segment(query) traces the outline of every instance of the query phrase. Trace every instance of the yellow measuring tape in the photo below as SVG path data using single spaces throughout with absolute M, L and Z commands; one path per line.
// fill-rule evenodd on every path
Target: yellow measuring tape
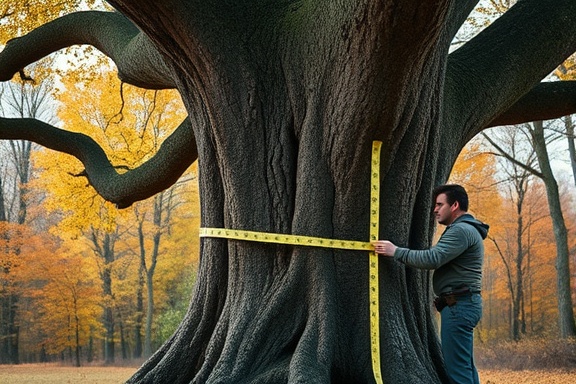
M 382 384 L 380 354 L 379 309 L 379 292 L 378 255 L 372 248 L 369 255 L 369 278 L 370 322 L 371 346 L 372 365 L 374 377 L 377 384 Z M 371 166 L 371 185 L 370 208 L 370 232 L 369 230 L 370 241 L 374 241 L 378 240 L 379 232 L 379 206 L 380 184 L 380 163 L 381 141 L 374 141 L 372 149 Z
M 319 247 L 332 248 L 350 250 L 357 250 L 372 251 L 374 248 L 370 242 L 366 242 L 345 240 L 337 240 L 328 238 L 272 233 L 260 232 L 241 230 L 234 230 L 218 228 L 199 228 L 200 237 L 211 237 L 260 242 L 282 244 Z
M 371 353 L 373 374 L 377 384 L 382 384 L 380 353 L 379 310 L 378 258 L 371 242 L 378 240 L 379 222 L 380 167 L 381 141 L 374 141 L 372 146 L 371 167 L 370 219 L 370 227 L 369 232 L 370 242 L 343 240 L 297 235 L 261 232 L 253 231 L 218 228 L 200 228 L 200 237 L 210 237 L 259 242 L 305 246 L 309 246 L 353 250 L 369 251 L 369 298 Z

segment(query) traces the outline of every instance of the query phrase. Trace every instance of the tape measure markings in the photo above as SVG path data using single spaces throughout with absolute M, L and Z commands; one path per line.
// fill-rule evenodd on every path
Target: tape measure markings
M 378 257 L 371 242 L 367 242 L 348 240 L 343 240 L 288 234 L 273 233 L 231 229 L 202 227 L 198 230 L 200 237 L 211 237 L 270 243 L 354 250 L 369 251 L 369 306 L 371 350 L 372 367 L 375 380 L 377 384 L 382 384 L 380 353 L 379 308 Z M 371 164 L 370 215 L 369 236 L 371 241 L 378 241 L 379 229 L 379 205 L 380 183 L 380 165 L 381 141 L 373 141 Z
M 369 295 L 370 331 L 372 367 L 375 380 L 377 384 L 382 384 L 380 353 L 379 306 L 379 295 L 378 254 L 372 249 L 369 255 Z M 372 149 L 371 174 L 370 216 L 370 227 L 369 232 L 370 240 L 374 241 L 378 240 L 379 232 L 379 207 L 380 185 L 380 164 L 381 142 L 374 140 Z
M 211 237 L 270 243 L 330 248 L 350 250 L 372 251 L 374 248 L 370 242 L 355 241 L 296 235 L 290 234 L 284 234 L 261 232 L 242 230 L 229 230 L 218 228 L 208 228 L 204 227 L 199 230 L 200 237 Z

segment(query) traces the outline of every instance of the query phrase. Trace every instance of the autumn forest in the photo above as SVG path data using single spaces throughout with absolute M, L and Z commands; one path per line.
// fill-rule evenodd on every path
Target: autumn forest
M 10 364 L 57 361 L 78 366 L 94 362 L 109 364 L 149 357 L 174 331 L 185 314 L 193 287 L 198 256 L 199 201 L 195 166 L 191 167 L 173 187 L 122 210 L 102 199 L 88 184 L 80 161 L 22 140 L 0 141 L 0 364 Z M 558 222 L 563 222 L 570 266 L 572 304 L 576 302 L 576 157 L 573 115 L 562 119 L 491 129 L 473 139 L 460 155 L 449 180 L 464 185 L 469 192 L 471 213 L 492 226 L 486 245 L 483 294 L 484 316 L 476 331 L 477 345 L 489 345 L 509 341 L 566 339 L 559 325 L 557 266 Z M 39 119 L 74 132 L 87 133 L 101 145 L 119 171 L 132 169 L 149 159 L 186 114 L 177 91 L 143 90 L 119 81 L 113 64 L 95 50 L 85 47 L 76 47 L 51 56 L 28 68 L 23 75 L 0 85 L 0 116 Z M 49 1 L 54 4 L 21 9 L 0 4 L 0 45 L 63 12 L 73 10 Z M 560 78 L 576 78 L 576 65 L 570 62 L 551 75 Z M 553 190 L 547 169 L 551 164 L 560 210 L 553 212 L 549 203 Z
M 2 285 L 2 362 L 33 361 L 58 358 L 73 360 L 76 364 L 98 358 L 112 364 L 117 358 L 136 358 L 148 355 L 173 332 L 185 311 L 193 282 L 198 227 L 194 169 L 190 170 L 177 185 L 148 200 L 121 211 L 98 196 L 87 185 L 86 179 L 70 170 L 81 169 L 72 159 L 19 140 L 2 147 Z M 127 87 L 122 90 L 110 71 L 88 73 L 85 67 L 79 72 L 68 72 L 60 86 L 63 93 L 42 83 L 38 86 L 22 83 L 3 88 L 7 107 L 3 113 L 42 114 L 75 127 L 78 132 L 98 130 L 102 144 L 113 149 L 118 156 L 113 162 L 129 168 L 142 161 L 154 151 L 164 137 L 166 121 L 178 118 L 182 110 L 176 94 L 168 92 L 149 92 Z M 79 109 L 51 115 L 57 102 L 73 103 Z M 137 128 L 131 138 L 118 132 L 127 125 Z M 89 79 L 109 77 L 106 89 Z M 38 67 L 34 77 L 41 79 L 42 68 Z M 47 110 L 46 100 L 53 95 L 54 99 Z M 139 105 L 137 109 L 122 108 L 129 104 Z M 18 334 L 16 346 L 9 335 Z

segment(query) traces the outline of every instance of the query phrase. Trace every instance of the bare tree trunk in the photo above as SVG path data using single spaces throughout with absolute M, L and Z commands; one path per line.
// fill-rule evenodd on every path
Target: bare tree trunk
M 107 306 L 104 310 L 103 324 L 105 329 L 104 332 L 105 332 L 103 341 L 104 351 L 104 358 L 105 364 L 109 365 L 114 363 L 115 359 L 115 349 L 114 328 L 115 328 L 113 312 L 112 308 Z
M 173 207 L 171 198 L 174 190 L 160 193 L 154 197 L 153 201 L 152 224 L 153 222 L 152 243 L 152 248 L 150 251 L 149 263 L 146 257 L 147 253 L 145 243 L 146 234 L 144 228 L 145 214 L 140 219 L 138 229 L 138 235 L 140 247 L 140 264 L 141 284 L 146 286 L 147 294 L 146 319 L 144 327 L 144 355 L 148 357 L 152 354 L 152 329 L 154 310 L 154 276 L 160 252 L 160 244 L 163 233 L 167 230 L 170 224 L 171 212 Z
M 525 191 L 522 189 L 518 195 L 517 206 L 517 217 L 516 240 L 515 274 L 516 278 L 515 287 L 516 285 L 515 294 L 513 297 L 513 323 L 512 332 L 513 340 L 517 341 L 520 340 L 521 325 L 522 321 L 521 316 L 521 307 L 524 297 L 523 280 L 524 268 L 523 261 L 524 251 L 522 235 L 524 231 L 523 216 L 522 209 Z
M 118 320 L 117 322 L 119 330 L 120 335 L 120 339 L 121 355 L 123 360 L 127 360 L 129 356 L 128 349 L 128 342 L 126 339 L 124 328 L 124 323 L 122 318 L 119 314 L 118 316 Z
M 574 126 L 571 115 L 565 116 L 565 120 L 566 133 L 568 145 L 569 154 L 573 177 L 574 179 L 574 184 L 576 187 L 576 138 L 574 130 Z
M 112 264 L 115 259 L 115 249 L 114 251 L 115 238 L 115 234 L 105 233 L 101 234 L 92 227 L 90 238 L 94 247 L 95 254 L 100 258 L 101 264 L 99 273 L 102 284 L 104 299 L 103 323 L 104 327 L 103 349 L 104 355 L 104 360 L 106 364 L 112 364 L 115 360 L 115 341 L 114 334 L 115 330 L 114 309 L 113 303 L 114 299 L 112 284 Z
M 171 195 L 171 191 L 167 193 L 161 193 L 155 196 L 154 201 L 153 221 L 155 231 L 153 235 L 153 244 L 151 252 L 151 259 L 149 267 L 146 272 L 147 300 L 146 326 L 145 335 L 145 354 L 148 358 L 152 353 L 152 326 L 154 311 L 154 276 L 159 256 L 160 248 L 160 243 L 162 235 L 166 228 L 169 224 L 170 212 L 172 208 L 170 200 L 165 201 L 166 197 Z
M 568 235 L 562 211 L 557 182 L 552 171 L 544 137 L 544 128 L 542 120 L 533 123 L 533 129 L 530 130 L 532 137 L 533 145 L 537 155 L 538 161 L 542 175 L 542 179 L 545 185 L 547 194 L 547 199 L 553 226 L 556 243 L 556 260 L 558 303 L 560 336 L 564 338 L 576 337 L 576 326 L 573 308 L 569 259 L 570 253 L 568 243 Z
M 134 350 L 133 357 L 137 359 L 142 357 L 143 346 L 142 335 L 142 325 L 144 316 L 143 315 L 144 309 L 143 302 L 144 272 L 140 266 L 138 273 L 138 285 L 136 289 L 136 309 L 134 331 Z
M 152 352 L 152 324 L 154 309 L 154 298 L 153 277 L 153 273 L 148 273 L 146 274 L 147 300 L 146 323 L 145 328 L 145 332 L 144 355 L 147 357 L 151 356 Z
M 533 280 L 532 261 L 532 257 L 531 246 L 528 250 L 527 258 L 527 262 L 526 269 L 528 281 L 527 288 L 529 312 L 529 321 L 529 325 L 530 333 L 534 333 L 534 311 Z M 531 240 L 529 240 L 529 244 L 531 244 Z
M 78 312 L 79 308 L 77 306 L 76 297 L 74 300 L 74 340 L 75 364 L 76 368 L 81 366 L 81 362 L 80 351 L 81 350 L 80 343 L 80 335 L 79 337 L 80 331 L 80 321 L 78 316 Z

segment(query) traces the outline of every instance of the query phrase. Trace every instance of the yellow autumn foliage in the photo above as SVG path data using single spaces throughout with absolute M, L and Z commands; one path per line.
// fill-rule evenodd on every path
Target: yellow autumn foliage
M 157 263 L 153 272 L 155 315 L 172 306 L 175 299 L 182 300 L 177 292 L 183 281 L 191 279 L 198 249 L 199 207 L 195 164 L 176 185 L 152 198 L 135 203 L 132 207 L 120 210 L 97 195 L 84 176 L 76 176 L 84 170 L 82 164 L 73 157 L 48 150 L 42 150 L 34 154 L 34 164 L 43 171 L 35 182 L 35 188 L 46 191 L 43 204 L 47 211 L 60 214 L 60 222 L 50 232 L 65 239 L 73 239 L 86 255 L 94 254 L 99 270 L 94 272 L 95 279 L 105 269 L 112 272 L 112 297 L 101 294 L 97 296 L 101 306 L 113 308 L 127 331 L 136 323 L 139 314 L 135 306 L 136 291 L 140 285 L 140 256 L 145 258 L 146 268 L 150 268 L 153 262 L 155 236 L 160 235 Z M 138 166 L 153 156 L 166 137 L 179 125 L 186 115 L 179 96 L 175 91 L 148 91 L 120 83 L 113 71 L 88 67 L 81 70 L 69 70 L 56 94 L 60 102 L 68 107 L 60 109 L 57 116 L 66 130 L 88 134 L 103 148 L 111 162 L 120 173 Z M 95 248 L 107 242 L 114 255 L 105 261 Z M 144 233 L 143 242 L 139 240 L 137 229 L 141 220 Z M 157 205 L 159 197 L 164 200 L 159 210 Z M 159 213 L 162 218 L 161 223 L 154 221 Z M 148 300 L 147 289 L 143 288 L 144 299 Z

